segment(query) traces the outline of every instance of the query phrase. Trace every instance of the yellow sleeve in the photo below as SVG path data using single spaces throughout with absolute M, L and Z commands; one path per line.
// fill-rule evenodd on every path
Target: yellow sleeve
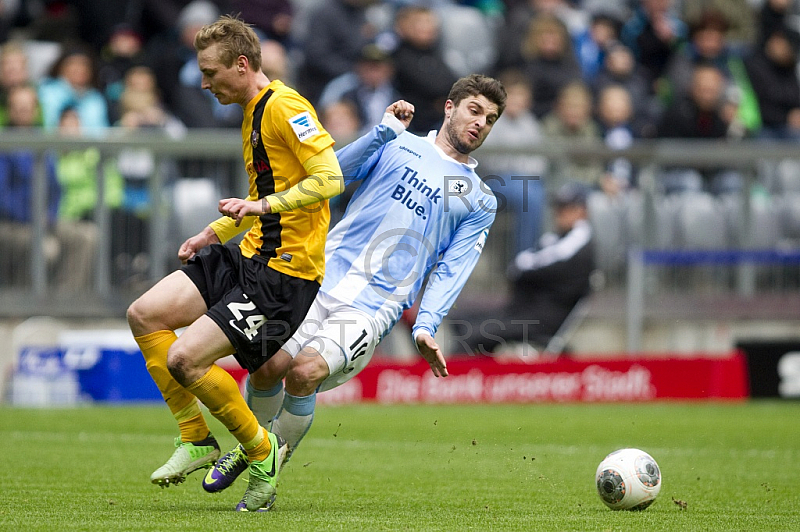
M 295 209 L 325 200 L 342 193 L 344 189 L 344 181 L 339 163 L 332 147 L 328 147 L 310 158 L 302 164 L 308 176 L 286 190 L 265 197 L 272 212 L 277 213 Z
M 245 216 L 238 227 L 235 224 L 235 220 L 231 218 L 223 216 L 212 222 L 209 225 L 216 234 L 222 244 L 244 231 L 249 230 L 252 226 L 256 217 L 254 216 Z

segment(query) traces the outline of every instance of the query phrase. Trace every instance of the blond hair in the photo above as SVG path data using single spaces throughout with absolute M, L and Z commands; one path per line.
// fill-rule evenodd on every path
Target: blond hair
M 227 67 L 231 67 L 239 56 L 243 56 L 247 58 L 251 70 L 258 72 L 261 68 L 261 43 L 250 25 L 238 18 L 228 15 L 224 15 L 215 22 L 204 26 L 196 33 L 194 40 L 194 46 L 197 51 L 204 50 L 214 44 L 219 44 L 219 61 Z

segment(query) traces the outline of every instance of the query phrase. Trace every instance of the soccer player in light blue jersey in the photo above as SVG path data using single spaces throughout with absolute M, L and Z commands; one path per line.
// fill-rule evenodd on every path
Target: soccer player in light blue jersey
M 249 376 L 244 397 L 262 424 L 272 422 L 272 430 L 286 440 L 292 453 L 311 426 L 317 392 L 328 390 L 347 382 L 367 365 L 378 343 L 390 331 L 405 309 L 410 308 L 428 279 L 412 333 L 417 348 L 437 378 L 448 376 L 445 359 L 433 336 L 459 294 L 479 258 L 497 209 L 496 198 L 475 172 L 477 162 L 469 155 L 482 144 L 505 107 L 506 93 L 499 81 L 482 75 L 470 75 L 455 82 L 446 101 L 442 128 L 421 138 L 406 132 L 414 106 L 401 100 L 389 106 L 383 122 L 367 134 L 336 153 L 347 182 L 360 181 L 341 221 L 329 233 L 326 246 L 326 271 L 321 289 L 301 326 L 280 351 Z M 204 489 L 213 492 L 226 488 L 247 466 L 239 446 L 222 457 L 203 481 Z

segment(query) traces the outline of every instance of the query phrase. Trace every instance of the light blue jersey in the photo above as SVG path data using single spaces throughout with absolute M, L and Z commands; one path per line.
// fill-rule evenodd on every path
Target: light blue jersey
M 379 125 L 366 135 L 336 153 L 347 182 L 362 181 L 349 203 L 343 219 L 329 232 L 326 248 L 326 271 L 321 291 L 336 299 L 373 316 L 383 327 L 383 336 L 392 328 L 404 310 L 412 306 L 429 274 L 413 333 L 425 331 L 434 336 L 442 320 L 456 299 L 478 260 L 497 210 L 497 199 L 475 173 L 476 162 L 470 158 L 470 164 L 462 164 L 449 157 L 434 144 L 435 131 L 423 138 L 404 132 L 398 136 L 387 126 Z

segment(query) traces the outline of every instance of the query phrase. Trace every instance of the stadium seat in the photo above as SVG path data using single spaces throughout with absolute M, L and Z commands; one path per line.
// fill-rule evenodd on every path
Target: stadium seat
M 174 214 L 174 221 L 176 244 L 179 245 L 188 238 L 198 233 L 212 221 L 220 216 L 218 209 L 218 202 L 222 197 L 218 186 L 211 178 L 181 178 L 176 180 L 172 189 Z
M 800 160 L 792 159 L 784 159 L 777 165 L 777 181 L 776 185 L 779 191 L 785 193 L 800 193 Z
M 644 197 L 638 193 L 633 193 L 628 196 L 626 216 L 626 222 L 627 240 L 629 244 L 635 244 L 647 249 L 671 249 L 677 247 L 676 226 L 677 211 L 680 207 L 680 195 L 670 195 L 656 194 L 654 198 L 655 222 L 655 239 L 648 241 L 644 233 L 645 229 L 644 206 Z
M 625 264 L 627 247 L 625 226 L 624 222 L 626 209 L 624 201 L 610 198 L 606 193 L 596 191 L 590 194 L 587 203 L 590 222 L 594 230 L 596 267 L 607 274 L 619 273 Z
M 749 232 L 750 242 L 753 247 L 762 248 L 773 248 L 777 246 L 781 237 L 779 205 L 772 196 L 765 195 L 763 196 L 753 196 L 751 200 L 750 211 L 750 225 Z
M 800 191 L 796 192 L 783 194 L 781 198 L 780 213 L 781 236 L 784 243 L 790 243 L 797 245 L 800 241 Z
M 679 195 L 680 201 L 680 206 L 677 212 L 677 229 L 680 246 L 686 249 L 725 249 L 729 244 L 728 227 L 726 222 L 724 210 L 719 200 L 704 192 L 687 192 Z

